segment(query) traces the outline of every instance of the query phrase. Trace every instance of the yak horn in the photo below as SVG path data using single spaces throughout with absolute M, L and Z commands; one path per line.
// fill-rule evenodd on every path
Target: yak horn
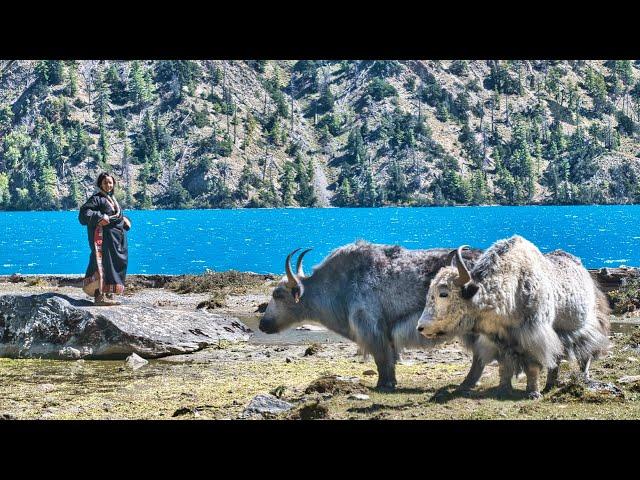
M 297 264 L 296 269 L 297 273 L 296 273 L 298 277 L 305 276 L 304 271 L 303 273 L 303 268 L 302 264 L 304 255 L 313 249 L 311 248 L 303 251 L 299 256 L 297 260 Z
M 468 283 L 471 279 L 469 272 L 466 267 L 466 266 L 462 257 L 462 250 L 466 248 L 468 249 L 471 248 L 467 245 L 462 245 L 455 251 L 456 263 L 458 270 L 459 274 L 459 278 L 454 282 L 459 286 L 463 286 Z
M 291 270 L 290 259 L 296 252 L 300 250 L 300 247 L 291 252 L 286 258 L 285 265 L 285 269 L 288 280 L 287 287 L 290 288 L 294 288 L 298 283 L 296 278 Z
M 453 258 L 454 258 L 456 254 L 456 250 L 452 250 L 448 255 L 445 262 L 445 266 L 453 266 Z

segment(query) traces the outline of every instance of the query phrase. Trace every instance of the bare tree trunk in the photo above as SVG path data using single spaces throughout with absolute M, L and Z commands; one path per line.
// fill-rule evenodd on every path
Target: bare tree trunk
M 266 177 L 266 172 L 268 157 L 268 143 L 266 143 L 265 146 L 264 162 L 263 167 L 262 177 L 262 181 L 264 182 Z
M 510 125 L 509 122 L 509 108 L 508 97 L 505 101 L 505 123 L 508 127 Z
M 491 118 L 491 128 L 492 134 L 495 132 L 494 123 L 495 102 L 495 97 L 494 99 L 492 99 Z
M 294 128 L 294 75 L 292 72 L 290 81 L 291 83 L 290 87 L 291 103 L 291 136 L 293 136 Z
M 231 104 L 231 97 L 228 91 L 227 92 L 227 100 L 225 100 L 225 111 L 226 117 L 227 135 L 231 134 L 230 133 L 229 109 Z
M 266 119 L 267 111 L 267 92 L 265 89 L 265 95 L 264 104 L 263 115 Z

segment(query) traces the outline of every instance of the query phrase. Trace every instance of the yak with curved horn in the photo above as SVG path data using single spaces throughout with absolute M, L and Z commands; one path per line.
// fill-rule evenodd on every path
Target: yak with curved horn
M 516 235 L 511 238 L 497 241 L 478 259 L 470 271 L 462 257 L 463 245 L 449 255 L 456 258 L 456 268 L 449 266 L 440 270 L 431 283 L 417 330 L 427 338 L 449 337 L 453 334 L 462 335 L 472 332 L 477 333 L 484 346 L 474 350 L 484 364 L 496 359 L 499 363 L 500 395 L 509 395 L 512 390 L 512 376 L 523 370 L 527 377 L 526 393 L 531 399 L 542 396 L 538 389 L 539 371 L 544 367 L 549 369 L 545 391 L 557 385 L 559 361 L 564 358 L 577 360 L 586 379 L 591 361 L 607 351 L 609 327 L 607 299 L 577 257 L 560 250 L 544 254 L 528 240 Z
M 360 241 L 334 250 L 306 277 L 303 272 L 301 258 L 311 250 L 305 250 L 298 256 L 295 274 L 291 267 L 291 259 L 301 249 L 296 249 L 287 255 L 285 262 L 285 274 L 274 291 L 258 327 L 265 333 L 276 333 L 297 323 L 316 322 L 357 343 L 361 351 L 373 355 L 378 371 L 378 389 L 394 389 L 396 384 L 395 364 L 403 347 L 429 347 L 437 343 L 422 336 L 416 331 L 417 321 L 424 307 L 426 294 L 431 280 L 438 270 L 450 262 L 448 256 L 450 249 L 410 250 L 397 246 L 372 244 Z M 467 261 L 472 262 L 482 252 L 476 250 L 463 252 Z M 477 335 L 465 335 L 466 342 L 472 347 Z M 477 362 L 481 371 L 484 366 Z

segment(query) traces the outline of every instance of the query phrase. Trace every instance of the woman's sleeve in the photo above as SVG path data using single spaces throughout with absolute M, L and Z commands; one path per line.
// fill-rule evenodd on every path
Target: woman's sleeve
M 92 228 L 96 227 L 99 222 L 102 218 L 103 214 L 100 210 L 100 205 L 99 198 L 95 195 L 90 197 L 85 204 L 81 206 L 79 214 L 79 222 L 83 225 L 87 225 Z

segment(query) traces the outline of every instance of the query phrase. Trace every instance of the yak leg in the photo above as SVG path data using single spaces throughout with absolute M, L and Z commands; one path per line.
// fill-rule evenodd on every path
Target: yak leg
M 587 358 L 589 359 L 584 360 L 580 360 L 579 365 L 580 363 L 580 368 L 583 376 L 585 380 L 589 380 L 589 370 L 591 362 L 591 357 Z
M 383 390 L 394 390 L 396 385 L 395 368 L 395 362 L 397 357 L 397 353 L 387 334 L 379 328 L 379 322 L 370 313 L 363 309 L 357 309 L 350 316 L 350 323 L 356 334 L 357 342 L 363 345 L 366 352 L 372 354 L 378 370 L 378 377 L 377 388 Z
M 395 361 L 396 355 L 395 350 L 389 342 L 384 342 L 387 344 L 378 346 L 376 348 L 372 353 L 378 370 L 378 381 L 376 387 L 381 390 L 394 390 L 397 383 L 395 373 Z
M 559 365 L 549 369 L 547 375 L 546 383 L 542 393 L 546 393 L 556 386 L 558 383 Z
M 539 382 L 539 375 L 541 368 L 539 364 L 533 362 L 527 363 L 526 370 L 527 383 L 526 392 L 528 398 L 533 399 L 541 398 L 541 394 L 539 391 L 538 380 Z
M 471 367 L 468 373 L 463 382 L 459 385 L 458 390 L 463 391 L 469 390 L 475 387 L 482 374 L 484 370 L 485 364 L 482 360 L 479 355 L 474 352 Z
M 514 373 L 514 369 L 512 364 L 508 361 L 502 360 L 499 364 L 499 376 L 500 380 L 498 390 L 498 397 L 504 397 L 509 396 L 513 394 L 512 380 Z

